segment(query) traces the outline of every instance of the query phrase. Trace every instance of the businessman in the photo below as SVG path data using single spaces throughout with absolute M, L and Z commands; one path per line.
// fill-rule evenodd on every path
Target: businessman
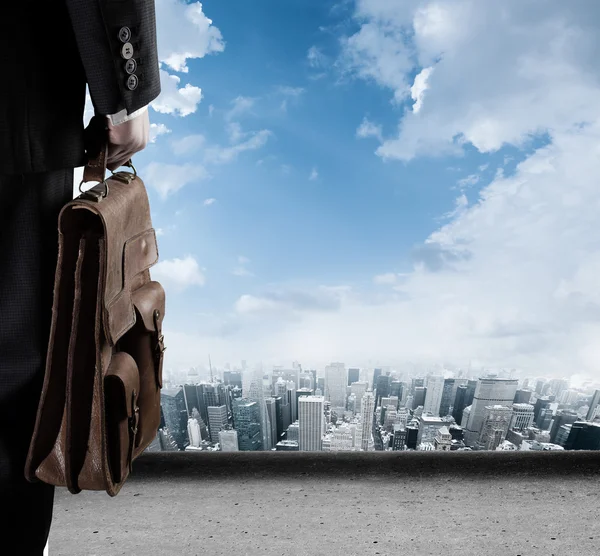
M 89 88 L 95 115 L 108 125 L 109 149 L 108 168 L 114 170 L 147 145 L 149 132 L 148 104 L 160 94 L 154 0 L 17 0 L 0 7 L 0 509 L 1 554 L 41 556 L 50 530 L 54 488 L 42 483 L 28 483 L 24 477 L 24 466 L 41 391 L 51 318 L 52 290 L 57 257 L 57 219 L 60 209 L 72 198 L 74 169 L 86 163 L 86 132 L 83 125 L 86 82 Z

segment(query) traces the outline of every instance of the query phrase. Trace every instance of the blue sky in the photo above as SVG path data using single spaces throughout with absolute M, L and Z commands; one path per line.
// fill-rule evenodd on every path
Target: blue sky
M 582 313 L 581 296 L 596 303 L 585 277 L 596 254 L 590 209 L 599 200 L 579 171 L 583 165 L 570 159 L 573 149 L 595 144 L 598 69 L 593 69 L 599 13 L 594 3 L 583 1 L 578 11 L 553 0 L 543 7 L 456 0 L 441 3 L 426 0 L 284 1 L 208 0 L 202 3 L 156 0 L 163 92 L 150 109 L 154 141 L 133 160 L 148 185 L 162 260 L 154 272 L 168 290 L 167 328 L 173 344 L 168 363 L 173 369 L 202 365 L 210 351 L 218 365 L 245 359 L 284 364 L 296 359 L 310 366 L 343 359 L 347 364 L 440 365 L 459 367 L 471 363 L 492 368 L 520 368 L 526 373 L 595 374 L 600 357 L 587 341 L 595 335 L 598 314 Z

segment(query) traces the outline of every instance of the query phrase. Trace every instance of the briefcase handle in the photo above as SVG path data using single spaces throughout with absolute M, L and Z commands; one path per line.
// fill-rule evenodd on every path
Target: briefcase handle
M 106 172 L 107 166 L 108 144 L 107 136 L 108 130 L 108 125 L 105 116 L 94 115 L 85 131 L 84 142 L 87 155 L 87 162 L 84 168 L 83 177 L 79 185 L 79 191 L 83 193 L 81 187 L 85 182 L 92 181 L 96 181 L 105 185 L 105 195 L 108 194 L 108 187 L 106 183 Z M 127 166 L 133 169 L 134 177 L 138 175 L 131 158 L 122 165 Z

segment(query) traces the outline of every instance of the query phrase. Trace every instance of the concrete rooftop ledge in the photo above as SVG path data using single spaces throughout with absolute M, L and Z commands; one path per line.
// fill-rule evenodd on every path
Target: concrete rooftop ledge
M 599 556 L 600 552 L 600 521 L 598 515 L 600 452 L 504 453 L 337 453 L 167 453 L 144 454 L 134 464 L 134 474 L 114 499 L 101 492 L 84 492 L 74 496 L 64 489 L 56 489 L 54 521 L 49 540 L 50 556 L 241 556 L 374 556 L 378 555 L 439 556 Z
M 283 479 L 298 475 L 310 477 L 350 476 L 416 476 L 455 475 L 486 478 L 536 475 L 579 475 L 600 474 L 600 451 L 567 451 L 483 452 L 340 452 L 336 453 L 318 452 L 191 452 L 145 453 L 134 462 L 132 479 L 149 479 L 158 476 L 206 478 L 212 477 L 229 478 L 233 481 L 246 477 L 261 478 L 277 477 Z

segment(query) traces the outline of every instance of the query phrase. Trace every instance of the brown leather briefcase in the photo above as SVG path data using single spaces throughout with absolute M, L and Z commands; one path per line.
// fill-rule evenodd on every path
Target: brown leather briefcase
M 160 420 L 160 395 L 164 346 L 161 328 L 165 310 L 165 294 L 161 284 L 151 280 L 149 269 L 158 261 L 157 241 L 151 221 L 147 193 L 143 182 L 135 172 L 120 171 L 105 180 L 107 148 L 104 142 L 98 155 L 84 169 L 84 181 L 100 181 L 95 186 L 64 206 L 59 215 L 59 251 L 55 277 L 51 327 L 44 382 L 33 435 L 25 467 L 25 476 L 30 481 L 40 480 L 58 486 L 67 486 L 72 494 L 85 490 L 105 490 L 111 497 L 117 494 L 131 471 L 132 461 L 155 439 Z

